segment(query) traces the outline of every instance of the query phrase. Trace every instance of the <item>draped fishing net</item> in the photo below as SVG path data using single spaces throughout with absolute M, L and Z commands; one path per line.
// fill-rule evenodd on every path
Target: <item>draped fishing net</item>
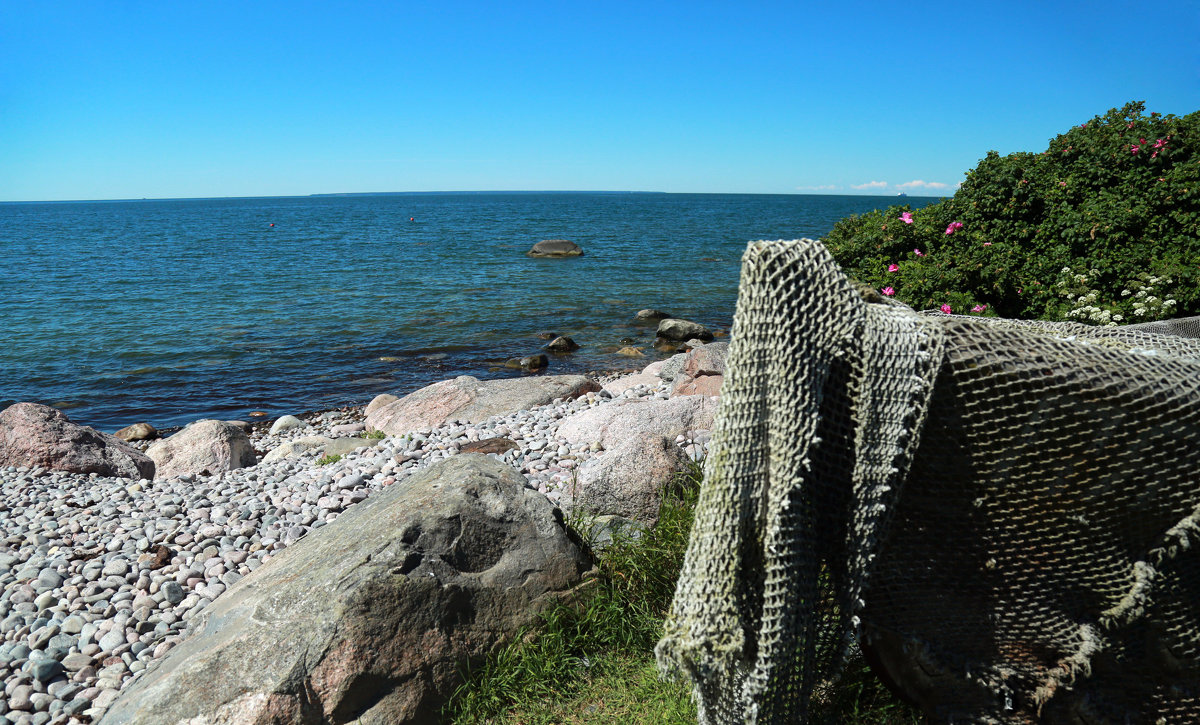
M 659 667 L 692 681 L 702 723 L 801 723 L 850 651 L 859 646 L 877 674 L 921 705 L 931 721 L 949 723 L 1200 723 L 1200 318 L 1124 327 L 1103 327 L 918 313 L 891 300 L 864 300 L 818 241 L 753 242 L 745 254 L 727 371 L 692 534 L 664 637 L 657 647 Z

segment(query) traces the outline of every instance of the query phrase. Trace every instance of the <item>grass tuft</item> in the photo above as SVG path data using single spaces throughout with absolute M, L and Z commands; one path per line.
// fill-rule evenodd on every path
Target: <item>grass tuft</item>
M 457 724 L 598 725 L 619 722 L 692 725 L 698 718 L 688 685 L 659 679 L 653 653 L 671 603 L 689 537 L 702 470 L 697 464 L 665 490 L 657 524 L 635 538 L 618 534 L 610 546 L 597 554 L 596 574 L 573 603 L 555 606 L 542 613 L 540 624 L 497 651 L 480 666 L 464 672 L 464 681 L 442 711 L 444 721 Z M 842 680 L 818 693 L 810 722 L 902 725 L 921 722 L 916 712 L 898 701 L 878 682 L 860 658 L 848 663 Z M 577 533 L 594 531 L 594 520 L 573 517 L 568 523 Z

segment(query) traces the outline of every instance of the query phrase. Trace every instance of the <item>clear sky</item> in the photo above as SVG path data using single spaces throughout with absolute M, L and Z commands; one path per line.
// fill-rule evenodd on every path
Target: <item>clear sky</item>
M 347 192 L 455 190 L 637 190 L 678 192 L 949 194 L 987 151 L 1040 150 L 1058 132 L 1134 99 L 1147 101 L 1147 110 L 1180 115 L 1200 110 L 1200 1 L 1146 3 L 1091 1 L 828 2 L 575 1 L 393 2 L 4 0 L 0 5 L 0 200 L 35 200 L 280 195 Z

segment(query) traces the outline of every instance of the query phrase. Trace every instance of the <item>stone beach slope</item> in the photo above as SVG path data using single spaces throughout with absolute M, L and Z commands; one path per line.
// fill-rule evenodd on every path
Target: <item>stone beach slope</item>
M 484 656 L 578 583 L 590 564 L 588 553 L 562 526 L 563 510 L 594 515 L 601 526 L 652 525 L 660 488 L 676 472 L 704 456 L 726 344 L 692 341 L 690 351 L 623 377 L 544 376 L 516 379 L 529 384 L 509 398 L 512 408 L 477 409 L 498 391 L 470 377 L 436 384 L 404 398 L 380 400 L 369 417 L 363 408 L 278 419 L 269 431 L 236 422 L 200 421 L 161 441 L 112 442 L 131 462 L 149 458 L 165 476 L 55 470 L 48 458 L 22 464 L 0 436 L 0 725 L 58 723 L 427 723 L 454 688 L 460 664 Z M 393 422 L 419 413 L 421 426 L 401 431 Z M 529 396 L 540 384 L 546 399 Z

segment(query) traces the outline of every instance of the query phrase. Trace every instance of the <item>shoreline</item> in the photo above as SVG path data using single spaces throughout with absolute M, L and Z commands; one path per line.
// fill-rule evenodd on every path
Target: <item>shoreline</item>
M 668 399 L 671 382 L 663 379 L 612 395 L 604 391 L 496 416 L 474 425 L 457 420 L 404 435 L 370 439 L 349 430 L 364 423 L 364 407 L 349 406 L 297 415 L 306 425 L 271 436 L 266 418 L 249 432 L 255 450 L 270 452 L 305 436 L 324 435 L 362 445 L 323 465 L 316 449 L 209 476 L 187 474 L 166 480 L 136 480 L 12 467 L 0 469 L 0 491 L 10 508 L 0 546 L 0 677 L 5 683 L 0 715 L 16 723 L 34 722 L 35 713 L 47 712 L 50 724 L 95 722 L 117 698 L 121 689 L 190 634 L 189 623 L 228 588 L 312 530 L 336 520 L 345 510 L 416 471 L 457 453 L 467 442 L 504 436 L 518 444 L 515 450 L 489 455 L 519 470 L 529 486 L 556 503 L 577 467 L 601 451 L 597 444 L 574 443 L 557 437 L 558 424 L 567 416 L 617 401 Z M 690 432 L 675 439 L 694 461 L 706 451 L 707 431 Z M 609 372 L 597 377 L 613 382 L 625 375 Z

